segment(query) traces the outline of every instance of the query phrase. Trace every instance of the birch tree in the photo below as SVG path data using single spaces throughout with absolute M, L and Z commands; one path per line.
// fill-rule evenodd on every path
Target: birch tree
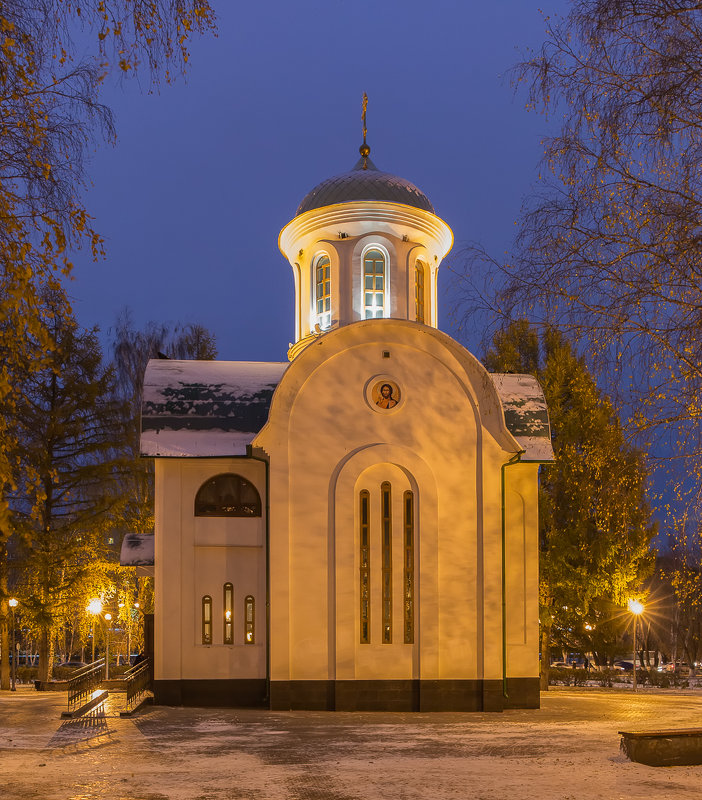
M 697 501 L 702 500 L 702 336 L 702 183 L 702 5 L 695 0 L 574 0 L 566 18 L 546 18 L 546 39 L 540 50 L 524 59 L 513 71 L 518 93 L 525 92 L 528 109 L 546 113 L 560 130 L 546 139 L 540 184 L 523 206 L 515 246 L 505 259 L 492 258 L 478 248 L 472 252 L 471 273 L 488 263 L 497 271 L 498 293 L 490 298 L 491 308 L 510 320 L 520 316 L 567 331 L 630 415 L 632 427 L 657 444 L 658 454 L 686 461 L 675 473 Z
M 40 307 L 43 290 L 55 290 L 71 269 L 70 250 L 86 246 L 96 258 L 101 255 L 103 244 L 83 200 L 86 155 L 98 139 L 115 140 L 111 111 L 100 101 L 100 88 L 107 75 L 115 72 L 127 79 L 138 74 L 147 87 L 169 80 L 184 70 L 188 60 L 188 46 L 193 36 L 213 30 L 214 12 L 206 0 L 5 0 L 0 8 L 0 441 L 0 645 L 7 653 L 8 625 L 7 543 L 12 531 L 6 493 L 16 484 L 11 453 L 15 436 L 11 422 L 17 396 L 18 375 L 43 363 L 28 351 L 28 342 L 38 342 L 41 350 L 51 348 L 50 334 Z M 0 659 L 0 686 L 6 689 L 10 683 L 6 657 Z
M 153 461 L 140 458 L 141 411 L 144 378 L 147 362 L 160 356 L 177 359 L 213 359 L 217 356 L 216 340 L 212 333 L 199 324 L 173 324 L 149 322 L 141 329 L 135 328 L 129 310 L 125 309 L 120 315 L 112 332 L 112 347 L 117 393 L 125 408 L 123 454 L 127 468 L 122 476 L 122 491 L 126 501 L 124 520 L 125 530 L 144 533 L 153 531 L 154 511 Z

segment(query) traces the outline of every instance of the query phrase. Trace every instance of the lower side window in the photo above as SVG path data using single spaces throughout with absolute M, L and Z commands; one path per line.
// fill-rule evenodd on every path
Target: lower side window
M 207 595 L 202 597 L 202 644 L 207 645 L 212 644 L 212 600 L 211 596 Z
M 255 602 L 253 596 L 250 595 L 245 597 L 244 621 L 245 619 L 245 644 L 251 644 L 255 643 Z

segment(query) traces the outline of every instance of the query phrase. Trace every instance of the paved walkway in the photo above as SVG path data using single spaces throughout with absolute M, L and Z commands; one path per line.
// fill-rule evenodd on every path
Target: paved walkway
M 125 695 L 112 694 L 103 715 L 92 724 L 60 718 L 66 694 L 39 693 L 22 686 L 17 693 L 0 692 L 0 797 L 4 800 L 408 800 L 428 799 L 513 800 L 615 800 L 634 797 L 649 800 L 698 800 L 702 795 L 702 767 L 653 768 L 629 762 L 619 752 L 619 728 L 702 727 L 702 692 L 675 693 L 559 688 L 542 695 L 542 709 L 498 714 L 325 713 L 153 707 L 128 720 L 117 716 Z

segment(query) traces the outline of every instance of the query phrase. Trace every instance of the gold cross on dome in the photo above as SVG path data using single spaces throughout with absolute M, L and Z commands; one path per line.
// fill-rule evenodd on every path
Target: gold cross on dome
M 368 99 L 367 95 L 364 91 L 362 104 L 363 142 L 359 150 L 361 155 L 364 160 L 363 165 L 363 169 L 367 169 L 367 159 L 370 153 L 370 148 L 366 142 L 367 129 L 366 124 L 366 119 Z

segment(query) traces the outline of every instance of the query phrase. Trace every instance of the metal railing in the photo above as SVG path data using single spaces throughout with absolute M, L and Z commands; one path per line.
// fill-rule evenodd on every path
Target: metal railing
M 89 701 L 95 689 L 101 684 L 104 674 L 105 663 L 103 658 L 79 670 L 68 680 L 68 711 L 72 712 Z
M 151 681 L 149 659 L 145 660 L 127 670 L 124 675 L 126 683 L 126 711 L 132 711 L 142 700 L 146 691 L 150 690 Z

